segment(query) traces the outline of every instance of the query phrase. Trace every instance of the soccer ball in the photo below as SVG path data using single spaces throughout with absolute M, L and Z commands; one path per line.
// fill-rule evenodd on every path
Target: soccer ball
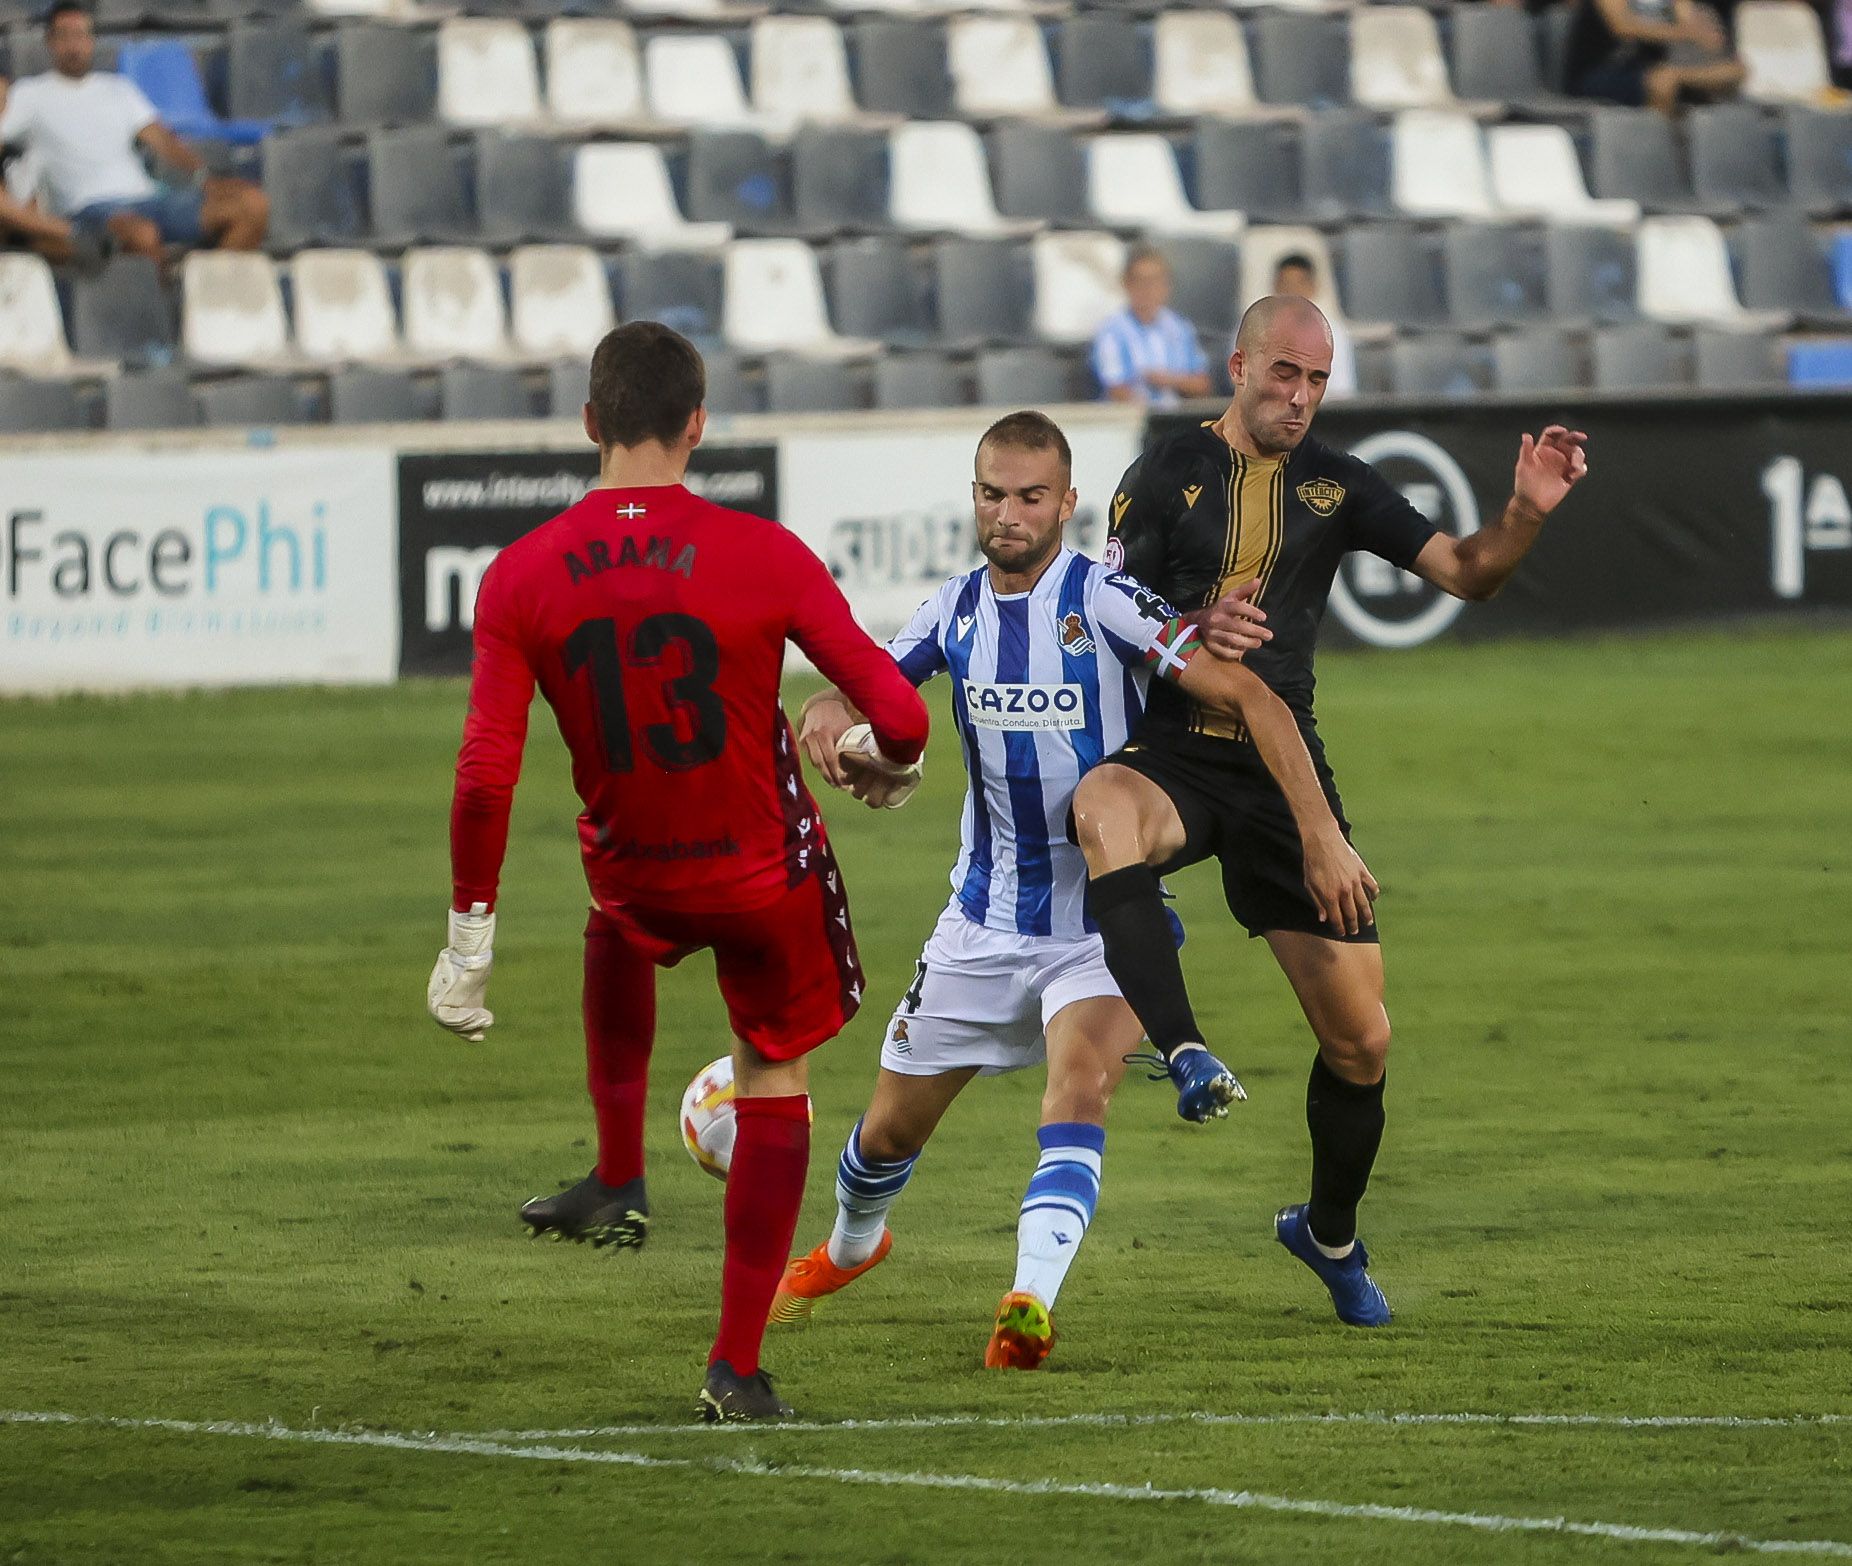
M 690 1084 L 682 1098 L 680 1120 L 683 1144 L 694 1161 L 715 1178 L 725 1181 L 730 1165 L 736 1134 L 734 1071 L 731 1056 L 722 1056 L 701 1070 Z

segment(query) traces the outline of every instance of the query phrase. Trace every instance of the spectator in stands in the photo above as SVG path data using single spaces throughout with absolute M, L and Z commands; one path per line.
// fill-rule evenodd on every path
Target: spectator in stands
M 165 244 L 253 250 L 262 244 L 267 224 L 267 203 L 262 191 L 245 180 L 207 176 L 202 158 L 162 124 L 146 96 L 124 76 L 94 70 L 95 36 L 89 12 L 75 0 L 56 0 L 46 17 L 45 34 L 54 70 L 15 82 L 0 113 L 0 142 L 22 144 L 39 156 L 52 207 L 76 229 L 106 231 L 120 249 L 160 259 Z M 186 183 L 157 185 L 138 154 L 143 147 Z
M 1193 325 L 1167 307 L 1171 289 L 1171 272 L 1164 255 L 1151 247 L 1133 249 L 1122 277 L 1128 304 L 1103 323 L 1092 343 L 1091 364 L 1106 399 L 1167 407 L 1187 397 L 1207 396 L 1211 389 L 1206 360 Z
M 1357 392 L 1357 371 L 1354 347 L 1348 329 L 1332 311 L 1325 311 L 1332 341 L 1332 363 L 1324 394 L 1325 401 L 1355 396 Z M 1273 293 L 1299 296 L 1316 302 L 1318 290 L 1317 266 L 1308 255 L 1292 251 L 1277 262 Z
M 1579 0 L 1568 44 L 1566 73 L 1570 91 L 1578 96 L 1633 106 L 1648 106 L 1670 116 L 1681 101 L 1712 101 L 1732 97 L 1740 88 L 1746 73 L 1743 64 L 1733 56 L 1729 37 L 1714 13 L 1691 0 Z M 1686 46 L 1678 60 L 1670 58 L 1676 45 Z
M 68 221 L 43 211 L 36 200 L 37 162 L 29 155 L 0 143 L 0 242 L 7 248 L 28 247 L 54 261 L 70 260 L 73 231 Z M 9 83 L 0 76 L 0 115 L 4 115 Z

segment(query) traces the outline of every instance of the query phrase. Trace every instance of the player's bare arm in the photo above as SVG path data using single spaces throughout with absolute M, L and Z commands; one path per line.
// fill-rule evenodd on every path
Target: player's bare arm
M 1272 639 L 1273 632 L 1265 626 L 1267 615 L 1255 601 L 1262 585 L 1258 577 L 1231 589 L 1212 605 L 1196 614 L 1194 621 L 1206 649 L 1217 658 L 1236 661 Z
M 1525 433 L 1515 469 L 1513 493 L 1497 521 L 1462 539 L 1441 532 L 1430 540 L 1413 562 L 1413 572 L 1453 596 L 1472 601 L 1489 600 L 1505 585 L 1538 538 L 1545 521 L 1587 472 L 1586 433 L 1552 425 L 1535 438 Z
M 1380 889 L 1363 861 L 1347 841 L 1320 786 L 1301 732 L 1289 709 L 1256 674 L 1238 664 L 1197 657 L 1180 673 L 1178 683 L 1197 702 L 1237 718 L 1246 726 L 1268 770 L 1282 790 L 1298 828 L 1302 844 L 1305 885 L 1320 918 L 1352 934 L 1373 921 L 1372 903 Z

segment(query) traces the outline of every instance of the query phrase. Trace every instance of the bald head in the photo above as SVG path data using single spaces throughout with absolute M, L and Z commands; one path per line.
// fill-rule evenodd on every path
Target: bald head
M 1329 323 L 1320 308 L 1310 299 L 1294 294 L 1273 294 L 1255 301 L 1244 314 L 1238 328 L 1236 348 L 1252 358 L 1258 351 L 1260 344 L 1282 334 L 1318 333 L 1328 349 L 1332 341 Z

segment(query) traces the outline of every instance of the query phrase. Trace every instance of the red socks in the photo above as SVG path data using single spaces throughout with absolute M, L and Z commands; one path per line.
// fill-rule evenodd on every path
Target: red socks
M 583 1002 L 588 1068 L 588 1085 L 596 1116 L 598 1135 L 597 1177 L 607 1186 L 622 1186 L 644 1173 L 642 1132 L 648 1071 L 655 1023 L 655 976 L 653 963 L 629 945 L 615 926 L 594 911 L 586 931 Z
M 807 1096 L 736 1098 L 737 1133 L 724 1200 L 726 1244 L 719 1331 L 708 1363 L 724 1359 L 742 1377 L 756 1372 L 769 1309 L 789 1256 L 805 1185 L 810 1145 L 810 1110 Z

